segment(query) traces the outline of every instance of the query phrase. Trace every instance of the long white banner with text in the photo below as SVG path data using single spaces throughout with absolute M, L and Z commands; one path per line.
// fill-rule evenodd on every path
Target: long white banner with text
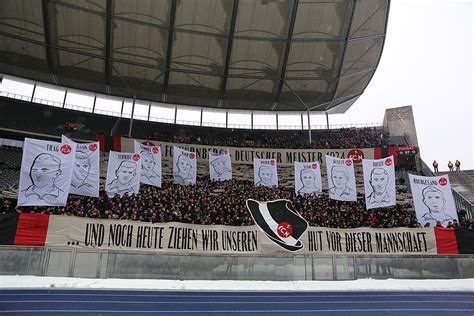
M 171 254 L 188 254 L 251 255 L 284 254 L 289 252 L 272 242 L 256 225 L 248 226 L 198 225 L 179 223 L 165 223 L 155 224 L 142 222 L 83 218 L 70 216 L 50 215 L 45 245 L 62 247 L 66 246 L 89 249 L 144 251 Z M 310 227 L 300 239 L 304 246 L 301 250 L 293 254 L 329 254 L 412 255 L 437 254 L 437 249 L 435 236 L 433 228 L 405 228 L 383 229 L 360 228 L 354 229 L 337 229 L 318 227 Z
M 153 146 L 161 146 L 163 160 L 172 160 L 173 154 L 173 146 L 178 146 L 182 149 L 196 153 L 197 161 L 208 164 L 209 152 L 222 153 L 227 149 L 231 157 L 232 163 L 253 165 L 254 158 L 263 159 L 275 159 L 278 166 L 293 166 L 295 161 L 302 162 L 311 162 L 318 161 L 325 166 L 325 155 L 328 155 L 343 159 L 348 158 L 352 158 L 356 164 L 361 164 L 362 159 L 374 159 L 374 148 L 354 149 L 277 149 L 255 148 L 212 146 L 189 144 L 180 144 L 150 140 L 136 140 L 142 143 Z M 134 148 L 134 139 L 121 137 L 121 152 L 133 152 Z

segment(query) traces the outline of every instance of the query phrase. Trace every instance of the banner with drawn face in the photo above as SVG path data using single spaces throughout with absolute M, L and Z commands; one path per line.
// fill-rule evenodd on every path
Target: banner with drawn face
M 298 195 L 302 195 L 318 193 L 322 193 L 321 172 L 321 167 L 319 162 L 308 162 L 310 163 L 295 162 L 294 166 L 295 180 L 295 193 Z
M 62 142 L 67 143 L 76 147 L 71 185 L 69 191 L 70 194 L 94 197 L 99 197 L 100 157 L 99 142 L 83 143 L 77 143 L 63 135 L 62 136 Z
M 278 180 L 276 160 L 274 159 L 254 159 L 254 180 L 255 186 L 278 187 Z
M 392 206 L 396 204 L 396 197 L 395 174 L 394 161 L 393 156 L 376 160 L 362 159 L 364 184 L 366 203 L 366 208 L 369 209 Z
M 144 145 L 138 142 L 139 141 L 134 141 L 134 152 L 141 154 L 142 161 L 141 166 L 141 173 L 140 182 L 146 184 L 162 188 L 162 169 L 161 150 L 160 146 L 150 146 Z
M 356 183 L 355 178 L 354 164 L 352 159 L 341 159 L 326 155 L 326 160 L 328 183 L 329 197 L 332 199 L 342 201 L 357 201 Z
M 133 194 L 138 194 L 140 185 L 141 165 L 141 155 L 138 153 L 130 153 L 110 151 L 109 156 L 107 172 L 105 189 L 109 197 L 112 197 L 116 195 L 122 196 L 126 194 L 129 196 Z
M 418 222 L 424 227 L 435 227 L 438 221 L 444 228 L 449 223 L 458 218 L 448 175 L 444 175 L 432 177 L 417 176 L 415 175 L 409 174 L 410 185 L 412 193 L 416 214 Z
M 25 138 L 21 167 L 18 200 L 18 206 L 65 206 L 66 204 L 73 173 L 73 163 L 76 149 L 74 145 L 63 143 Z
M 232 173 L 231 158 L 228 149 L 225 149 L 223 154 L 218 154 L 213 152 L 209 152 L 209 161 L 210 179 L 214 181 L 224 181 L 232 179 Z
M 197 163 L 196 154 L 193 152 L 182 150 L 181 148 L 174 146 L 173 149 L 173 172 L 174 182 L 183 185 L 196 184 L 197 168 Z

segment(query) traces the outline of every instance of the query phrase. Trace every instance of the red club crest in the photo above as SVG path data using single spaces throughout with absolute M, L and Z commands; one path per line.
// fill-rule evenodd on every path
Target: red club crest
M 274 166 L 276 162 L 275 161 L 273 158 L 270 162 L 271 165 Z
M 72 149 L 70 145 L 66 144 L 65 144 L 60 147 L 60 149 L 61 153 L 66 155 L 70 154 Z
M 138 154 L 134 154 L 132 157 L 133 160 L 136 161 L 140 160 L 140 155 Z
M 351 157 L 355 164 L 358 164 L 362 162 L 362 159 L 364 159 L 364 155 L 363 151 L 356 149 L 352 149 L 354 150 L 349 151 L 347 155 L 349 159 Z
M 91 144 L 88 146 L 89 150 L 93 152 L 94 151 L 97 149 L 97 144 L 93 143 L 95 144 Z
M 441 186 L 445 186 L 448 182 L 446 178 L 442 177 L 443 178 L 440 178 L 438 182 Z
M 189 154 L 189 158 L 192 159 L 196 158 L 195 157 L 195 153 L 190 152 L 192 153 Z
M 387 166 L 391 166 L 392 164 L 392 159 L 391 158 L 387 158 L 385 161 L 385 165 Z
M 312 169 L 317 169 L 318 166 L 317 163 L 313 163 L 311 166 Z
M 283 222 L 278 225 L 277 230 L 278 235 L 282 238 L 286 238 L 291 237 L 293 230 L 292 225 L 287 222 Z
M 345 163 L 347 166 L 351 166 L 352 165 L 352 161 L 348 159 L 348 160 L 345 161 Z
M 149 141 L 144 141 L 143 140 L 142 145 L 149 146 L 155 146 L 155 144 L 153 142 Z
M 157 154 L 159 152 L 159 148 L 155 146 L 151 148 L 153 149 L 152 150 L 153 154 Z

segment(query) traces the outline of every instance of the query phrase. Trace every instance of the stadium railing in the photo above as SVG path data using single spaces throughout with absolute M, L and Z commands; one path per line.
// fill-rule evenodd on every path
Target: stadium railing
M 474 277 L 474 255 L 436 256 L 372 256 L 362 255 L 358 256 L 332 255 L 321 256 L 313 255 L 277 256 L 234 256 L 170 255 L 140 252 L 101 250 L 82 250 L 70 248 L 53 248 L 0 246 L 0 275 L 25 275 L 100 278 L 147 279 L 252 280 L 285 281 L 308 280 L 352 280 L 360 278 L 394 279 L 449 279 Z

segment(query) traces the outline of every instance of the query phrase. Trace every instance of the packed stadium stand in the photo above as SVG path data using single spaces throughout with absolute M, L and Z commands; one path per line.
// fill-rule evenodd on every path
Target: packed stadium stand
M 149 139 L 179 143 L 242 147 L 267 148 L 369 148 L 385 146 L 405 146 L 410 145 L 404 136 L 398 136 L 390 137 L 381 127 L 353 128 L 347 128 L 336 130 L 316 130 L 312 132 L 313 141 L 309 145 L 306 131 L 272 131 L 212 128 L 167 124 L 137 120 L 134 122 L 133 137 L 140 139 Z M 95 140 L 97 133 L 128 136 L 129 119 L 94 114 L 59 108 L 47 107 L 33 103 L 0 97 L 0 109 L 2 113 L 0 120 L 0 127 L 4 130 L 38 133 L 47 136 L 58 136 L 65 135 L 74 139 Z M 27 117 L 18 116 L 18 108 L 28 113 Z M 39 119 L 42 124 L 37 124 Z
M 299 212 L 314 226 L 341 228 L 372 227 L 418 227 L 408 183 L 408 174 L 402 166 L 397 167 L 397 206 L 387 209 L 365 210 L 362 168 L 356 165 L 356 180 L 358 195 L 358 203 L 339 202 L 329 199 L 326 193 L 314 196 L 296 196 L 293 189 L 294 181 L 292 167 L 278 167 L 280 188 L 255 188 L 252 181 L 253 177 L 252 167 L 244 164 L 234 164 L 233 180 L 223 185 L 209 181 L 208 165 L 202 163 L 198 164 L 198 184 L 191 189 L 172 184 L 172 165 L 166 159 L 163 163 L 164 189 L 144 186 L 139 196 L 109 199 L 103 190 L 99 199 L 80 197 L 71 198 L 66 208 L 49 208 L 27 207 L 21 211 L 55 214 L 64 214 L 96 218 L 127 219 L 151 222 L 180 222 L 200 224 L 249 225 L 253 223 L 241 194 L 259 200 L 286 198 L 292 201 Z M 184 144 L 286 149 L 297 148 L 386 148 L 395 146 L 407 148 L 413 144 L 407 134 L 390 134 L 386 127 L 349 128 L 312 131 L 312 144 L 308 143 L 306 131 L 271 131 L 184 126 L 135 120 L 133 136 L 137 138 Z M 126 119 L 59 108 L 3 97 L 0 101 L 1 112 L 0 127 L 2 135 L 21 140 L 23 136 L 42 137 L 54 139 L 62 135 L 81 140 L 94 140 L 98 134 L 127 135 L 130 122 Z M 4 145 L 1 149 L 0 173 L 0 189 L 5 199 L 1 212 L 14 211 L 18 184 L 21 149 Z M 464 187 L 470 183 L 470 174 L 464 172 L 452 175 L 455 188 L 460 188 L 460 194 L 473 191 Z M 105 180 L 108 153 L 101 153 L 101 183 Z M 460 225 L 468 227 L 473 224 L 463 218 Z M 31 114 L 25 117 L 18 114 L 24 111 Z M 327 191 L 327 182 L 323 180 L 323 189 Z M 326 176 L 324 169 L 321 176 Z

